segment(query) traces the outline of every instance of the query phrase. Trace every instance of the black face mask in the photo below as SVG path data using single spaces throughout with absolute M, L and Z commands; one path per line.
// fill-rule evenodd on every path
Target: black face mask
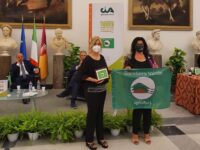
M 137 52 L 143 52 L 144 48 L 144 46 L 142 45 L 136 45 L 135 48 Z

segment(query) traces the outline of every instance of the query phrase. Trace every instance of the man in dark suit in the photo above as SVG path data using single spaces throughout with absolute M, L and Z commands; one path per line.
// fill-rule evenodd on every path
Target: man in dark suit
M 64 91 L 57 95 L 57 97 L 65 97 L 69 95 L 71 95 L 71 106 L 72 108 L 76 108 L 77 107 L 76 102 L 77 96 L 79 92 L 80 85 L 75 81 L 77 80 L 75 80 L 78 69 L 80 66 L 82 62 L 85 58 L 87 54 L 86 51 L 80 51 L 79 58 L 79 62 L 75 63 L 74 67 L 73 65 L 70 71 L 69 72 L 68 78 L 67 85 L 66 89 Z
M 39 73 L 39 69 L 34 67 L 28 60 L 24 60 L 24 57 L 22 53 L 18 53 L 16 57 L 17 61 L 13 64 L 12 64 L 10 72 L 11 76 L 12 85 L 11 86 L 12 88 L 16 88 L 19 84 L 21 88 L 24 89 L 28 88 L 29 82 L 32 82 L 34 86 L 34 84 L 35 84 L 33 79 L 34 79 L 35 74 L 38 73 Z M 23 100 L 24 103 L 27 103 L 27 100 Z

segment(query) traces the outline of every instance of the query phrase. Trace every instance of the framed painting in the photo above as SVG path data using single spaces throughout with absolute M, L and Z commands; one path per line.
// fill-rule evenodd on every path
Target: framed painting
M 128 27 L 131 31 L 132 29 L 139 30 L 150 30 L 158 28 L 158 29 L 167 30 L 192 30 L 193 26 L 192 24 L 193 8 L 193 0 L 141 0 L 129 0 L 128 25 Z
M 68 29 L 72 28 L 72 0 L 1 0 L 0 7 L 0 25 L 6 23 L 10 24 L 13 27 L 17 28 L 21 27 L 22 19 L 26 28 L 32 28 L 35 17 L 36 26 L 40 28 L 45 20 L 46 26 L 48 28 L 58 28 L 56 27 L 64 28 L 68 28 Z

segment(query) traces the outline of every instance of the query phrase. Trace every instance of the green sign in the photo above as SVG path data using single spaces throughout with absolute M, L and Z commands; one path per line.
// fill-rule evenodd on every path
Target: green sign
M 8 84 L 8 80 L 0 80 L 0 97 L 4 97 L 7 96 L 8 92 L 7 94 Z
M 100 69 L 96 71 L 97 79 L 100 80 L 107 79 L 109 77 L 108 74 L 107 68 L 102 68 L 104 69 Z
M 200 75 L 200 68 L 195 68 L 194 71 L 195 75 Z
M 169 107 L 171 98 L 170 88 L 171 86 L 171 73 L 169 69 L 167 68 L 160 68 L 156 69 L 148 68 L 144 68 L 146 69 L 142 69 L 120 70 L 112 70 L 112 105 L 114 109 L 119 109 L 126 108 L 130 109 L 145 108 L 151 108 L 160 109 Z
M 114 21 L 101 21 L 100 24 L 100 28 L 101 32 L 113 32 L 114 30 Z
M 103 44 L 102 48 L 114 48 L 114 38 L 103 38 L 102 41 Z

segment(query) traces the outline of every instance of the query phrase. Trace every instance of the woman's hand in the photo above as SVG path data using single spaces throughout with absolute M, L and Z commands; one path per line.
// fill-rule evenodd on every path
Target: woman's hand
M 168 66 L 169 69 L 172 73 L 174 70 L 173 66 Z
M 112 69 L 108 68 L 108 74 L 111 74 L 112 73 Z
M 93 82 L 97 84 L 99 84 L 103 82 L 105 80 L 98 80 L 94 78 L 93 78 L 92 82 Z
M 34 73 L 37 74 L 39 73 L 39 68 L 34 68 Z
M 102 83 L 104 80 L 99 80 L 95 78 L 89 77 L 88 76 L 85 80 L 98 84 Z
M 98 84 L 103 83 L 104 80 L 97 80 L 96 84 L 97 83 Z
M 124 68 L 130 70 L 132 68 L 129 66 L 127 66 Z

